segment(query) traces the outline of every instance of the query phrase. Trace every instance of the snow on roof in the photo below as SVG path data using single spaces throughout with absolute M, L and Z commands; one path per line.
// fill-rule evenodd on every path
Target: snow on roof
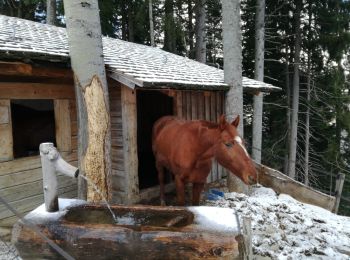
M 127 80 L 141 87 L 165 87 L 199 89 L 218 89 L 216 90 L 228 89 L 228 85 L 224 83 L 224 75 L 223 70 L 212 67 L 187 58 L 164 51 L 158 48 L 124 41 L 118 39 L 103 37 L 105 64 L 110 76 L 114 78 Z M 17 18 L 0 15 L 0 56 L 20 58 L 36 58 L 51 61 L 69 61 L 69 50 L 67 38 L 66 29 L 54 26 L 34 22 Z M 269 92 L 281 89 L 270 84 L 243 77 L 243 88 L 248 89 L 259 90 Z

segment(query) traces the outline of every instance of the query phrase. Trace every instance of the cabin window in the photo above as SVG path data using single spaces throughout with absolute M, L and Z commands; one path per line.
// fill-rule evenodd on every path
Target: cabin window
M 39 144 L 45 142 L 53 142 L 56 146 L 55 131 L 55 124 L 54 105 L 53 100 L 11 100 L 11 114 L 12 122 L 13 144 L 13 152 L 14 158 L 18 158 L 36 155 L 39 155 Z
M 150 91 L 137 91 L 137 137 L 138 145 L 137 149 L 138 153 L 139 188 L 142 189 L 148 188 L 159 184 L 157 172 L 155 165 L 155 160 L 152 149 L 152 132 L 153 124 L 161 117 L 167 115 L 173 115 L 173 98 L 158 91 Z M 171 180 L 171 175 L 167 174 L 165 177 L 165 183 L 169 183 Z

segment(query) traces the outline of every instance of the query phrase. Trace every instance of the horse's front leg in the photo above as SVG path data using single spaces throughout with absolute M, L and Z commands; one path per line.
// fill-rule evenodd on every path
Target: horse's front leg
M 200 196 L 202 191 L 204 187 L 204 183 L 193 183 L 192 192 L 192 205 L 194 206 L 198 206 L 200 201 Z
M 180 206 L 184 206 L 185 204 L 185 186 L 184 182 L 181 178 L 182 177 L 178 176 L 179 175 L 175 176 L 176 191 L 177 195 L 177 205 Z

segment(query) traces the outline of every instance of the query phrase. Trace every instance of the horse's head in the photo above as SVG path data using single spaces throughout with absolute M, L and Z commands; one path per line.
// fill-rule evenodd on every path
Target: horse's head
M 257 175 L 255 167 L 246 149 L 242 139 L 238 134 L 237 127 L 240 120 L 239 115 L 231 124 L 227 122 L 224 116 L 222 115 L 219 122 L 220 137 L 216 146 L 215 153 L 216 158 L 219 163 L 241 179 L 245 184 L 251 185 L 257 183 Z

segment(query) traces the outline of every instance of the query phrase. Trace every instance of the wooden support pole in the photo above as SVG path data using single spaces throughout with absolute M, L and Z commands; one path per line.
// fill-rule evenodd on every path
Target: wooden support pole
M 40 152 L 42 168 L 43 178 L 44 199 L 45 203 L 45 207 L 48 212 L 55 212 L 59 210 L 58 199 L 58 189 L 57 172 L 64 174 L 69 177 L 76 178 L 78 177 L 79 172 L 78 168 L 75 167 L 64 161 L 52 143 L 42 143 L 39 148 Z
M 345 179 L 345 174 L 341 173 L 337 175 L 335 191 L 335 198 L 336 196 L 335 204 L 333 212 L 337 214 L 338 213 L 341 197 L 342 192 Z

